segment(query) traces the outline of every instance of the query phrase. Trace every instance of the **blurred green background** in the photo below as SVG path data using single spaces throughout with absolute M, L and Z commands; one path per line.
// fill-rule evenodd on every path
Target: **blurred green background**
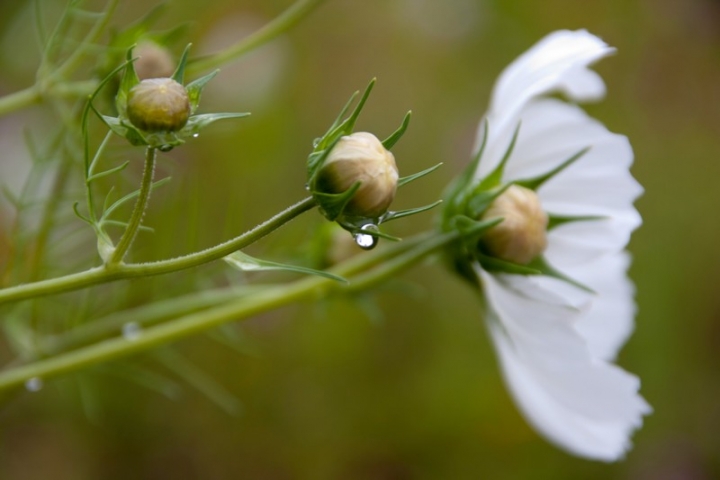
M 642 378 L 642 393 L 656 410 L 633 439 L 635 446 L 623 462 L 604 464 L 573 458 L 545 442 L 520 417 L 503 385 L 481 318 L 477 295 L 437 263 L 420 266 L 370 296 L 282 309 L 233 327 L 243 354 L 204 336 L 183 341 L 173 350 L 141 356 L 49 382 L 40 392 L 19 394 L 0 405 L 0 478 L 7 479 L 428 479 L 720 479 L 720 222 L 716 211 L 720 198 L 720 2 L 712 0 L 330 0 L 287 35 L 226 67 L 205 92 L 202 111 L 253 111 L 251 118 L 215 125 L 194 142 L 161 157 L 161 175 L 172 173 L 173 181 L 154 196 L 147 222 L 158 231 L 139 240 L 137 258 L 161 258 L 220 243 L 304 196 L 304 158 L 350 94 L 376 76 L 379 81 L 357 128 L 387 136 L 410 108 L 414 114 L 410 130 L 394 150 L 402 175 L 445 161 L 440 171 L 402 190 L 395 206 L 410 207 L 432 202 L 468 160 L 475 131 L 497 74 L 514 58 L 551 30 L 586 28 L 619 50 L 596 66 L 608 84 L 607 99 L 586 108 L 612 130 L 628 135 L 635 150 L 634 174 L 647 190 L 637 204 L 645 222 L 630 244 L 639 308 L 636 330 L 618 362 Z M 166 28 L 190 21 L 188 37 L 196 54 L 218 50 L 270 20 L 290 4 L 289 0 L 175 0 L 158 26 Z M 0 95 L 31 85 L 37 63 L 30 10 L 22 1 L 0 3 Z M 165 278 L 105 286 L 91 295 L 132 306 L 196 287 L 200 274 L 212 273 L 210 284 L 243 280 L 219 264 Z M 26 124 L 41 131 L 48 119 L 42 106 L 0 118 L 0 180 L 18 186 L 26 170 L 21 130 Z M 323 221 L 319 214 L 309 213 L 251 250 L 274 258 L 292 259 Z M 150 2 L 123 0 L 112 23 L 121 26 L 147 12 Z M 426 213 L 392 225 L 389 230 L 402 236 L 431 227 L 434 217 Z M 43 303 L 59 323 L 67 315 L 78 315 L 68 295 Z M 198 368 L 211 385 L 203 394 L 183 378 Z M 92 250 L 92 233 L 85 227 L 74 242 Z M 171 378 L 164 395 L 141 385 L 138 370 L 151 387 Z M 3 206 L 0 228 L 5 238 L 13 215 Z M 61 2 L 41 2 L 51 20 Z M 141 151 L 117 147 L 116 153 L 141 158 Z M 3 360 L 11 359 L 10 346 L 0 344 Z M 139 176 L 139 159 L 129 177 Z

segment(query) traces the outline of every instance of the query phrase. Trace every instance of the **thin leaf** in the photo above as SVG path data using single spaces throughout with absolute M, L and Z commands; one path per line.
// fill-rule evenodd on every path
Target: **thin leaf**
M 351 133 L 360 114 L 376 82 L 376 78 L 373 78 L 369 83 L 362 95 L 356 107 L 351 115 L 348 119 L 346 126 L 346 133 Z
M 349 282 L 344 278 L 327 272 L 299 266 L 285 264 L 259 259 L 246 254 L 240 251 L 237 251 L 223 258 L 225 261 L 232 266 L 242 271 L 286 271 L 311 275 L 315 275 L 345 283 Z
M 313 195 L 317 201 L 325 216 L 332 221 L 336 220 L 342 213 L 346 206 L 357 192 L 361 185 L 361 182 L 357 181 L 352 186 L 342 193 L 334 194 L 312 191 Z
M 126 162 L 118 166 L 102 172 L 95 174 L 86 180 L 86 183 L 90 183 L 98 179 L 121 171 L 125 169 L 131 162 L 127 161 Z
M 126 222 L 119 221 L 107 219 L 102 221 L 101 226 L 106 225 L 121 227 L 126 228 L 129 224 Z M 154 233 L 156 229 L 142 225 L 138 226 L 138 230 L 143 231 L 150 233 Z
M 139 195 L 140 191 L 139 189 L 126 195 L 112 204 L 108 209 L 106 209 L 102 215 L 101 222 L 106 222 L 110 214 L 122 205 L 127 202 L 135 198 Z M 151 191 L 169 182 L 172 177 L 167 177 L 153 183 L 151 186 Z
M 75 202 L 73 205 L 73 210 L 76 216 L 87 223 L 93 226 L 96 224 L 88 218 L 84 216 L 79 212 L 78 208 L 79 202 Z

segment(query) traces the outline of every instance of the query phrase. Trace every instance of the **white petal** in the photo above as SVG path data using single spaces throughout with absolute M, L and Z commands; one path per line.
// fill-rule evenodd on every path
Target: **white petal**
M 635 288 L 627 276 L 627 270 L 630 263 L 629 256 L 625 252 L 600 258 L 591 264 L 566 269 L 565 273 L 593 289 L 597 293 L 596 297 L 582 313 L 576 326 L 577 330 L 585 339 L 593 356 L 606 360 L 613 360 L 633 330 L 636 310 L 634 299 Z
M 598 99 L 604 95 L 605 87 L 602 78 L 587 68 L 594 62 L 615 51 L 597 37 L 583 30 L 577 31 L 557 31 L 547 36 L 513 62 L 501 75 L 495 85 L 489 110 L 486 117 L 489 123 L 488 150 L 492 151 L 492 155 L 485 155 L 476 174 L 478 178 L 486 175 L 496 166 L 507 146 L 507 140 L 518 123 L 520 113 L 533 98 L 555 92 L 564 92 L 571 100 L 582 101 Z M 478 137 L 482 136 L 483 126 Z
M 638 393 L 639 382 L 636 377 L 613 365 L 592 357 L 583 338 L 575 329 L 575 324 L 583 313 L 557 304 L 557 299 L 549 291 L 547 303 L 538 299 L 544 293 L 536 291 L 530 296 L 520 292 L 529 292 L 534 288 L 526 277 L 511 275 L 491 275 L 478 268 L 489 305 L 489 326 L 501 363 L 505 380 L 519 407 L 529 422 L 552 442 L 574 454 L 599 460 L 612 461 L 619 459 L 630 446 L 629 435 L 642 424 L 642 416 L 650 412 L 650 408 Z

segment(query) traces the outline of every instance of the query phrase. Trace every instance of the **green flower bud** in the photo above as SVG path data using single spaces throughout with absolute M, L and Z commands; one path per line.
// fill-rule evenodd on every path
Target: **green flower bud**
M 371 218 L 378 218 L 387 211 L 395 196 L 398 180 L 398 171 L 393 154 L 385 148 L 378 138 L 367 132 L 357 132 L 347 136 L 343 136 L 334 147 L 319 172 L 314 186 L 317 191 L 336 194 L 346 191 L 356 183 L 361 181 L 361 186 L 343 210 L 344 215 Z
M 135 127 L 147 132 L 173 132 L 182 129 L 187 122 L 191 112 L 189 99 L 186 89 L 180 84 L 171 78 L 157 78 L 153 79 L 145 79 L 130 90 L 127 103 L 127 114 L 130 121 Z
M 169 51 L 165 48 L 152 41 L 146 41 L 141 43 L 134 49 L 134 53 L 138 58 L 133 64 L 136 74 L 140 80 L 171 77 L 176 69 L 176 65 L 173 57 Z
M 481 248 L 490 254 L 500 259 L 524 265 L 529 263 L 544 251 L 547 245 L 546 233 L 548 222 L 548 215 L 543 211 L 537 194 L 532 190 L 512 184 L 508 189 L 499 196 L 484 213 L 481 219 L 486 220 L 502 217 L 503 221 L 489 230 L 481 239 Z

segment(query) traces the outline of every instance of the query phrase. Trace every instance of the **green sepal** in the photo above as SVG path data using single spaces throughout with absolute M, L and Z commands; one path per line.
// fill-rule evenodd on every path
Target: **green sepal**
M 191 108 L 191 115 L 193 115 L 199 106 L 200 98 L 203 89 L 209 81 L 219 73 L 219 70 L 215 70 L 209 74 L 197 79 L 190 83 L 185 87 L 188 95 Z
M 345 191 L 340 193 L 334 194 L 313 191 L 312 193 L 326 218 L 331 221 L 335 221 L 342 213 L 345 207 L 355 194 L 362 184 L 358 181 Z
M 469 246 L 474 250 L 474 246 L 485 233 L 489 229 L 502 222 L 503 218 L 495 218 L 482 221 L 473 219 L 464 215 L 457 215 L 450 220 L 450 223 L 453 229 L 457 230 L 461 235 L 465 244 Z
M 346 279 L 337 275 L 327 272 L 299 266 L 290 265 L 259 259 L 246 254 L 240 251 L 237 251 L 223 258 L 225 261 L 232 266 L 242 271 L 287 271 L 297 273 L 320 276 L 326 278 L 345 283 L 349 283 Z
M 434 166 L 420 172 L 407 176 L 399 178 L 397 185 L 398 188 L 403 186 L 409 183 L 433 172 L 439 168 L 444 164 L 441 162 Z
M 553 177 L 564 170 L 578 160 L 588 152 L 591 147 L 585 147 L 579 151 L 550 171 L 542 175 L 533 178 L 512 182 L 518 185 L 532 190 L 536 190 Z
M 477 187 L 476 192 L 472 195 L 468 201 L 466 211 L 469 216 L 475 218 L 480 218 L 494 200 L 507 190 L 512 184 L 506 184 L 491 190 L 484 191 Z
M 439 200 L 431 204 L 420 207 L 398 211 L 389 211 L 384 214 L 381 218 L 381 223 L 384 223 L 393 220 L 420 213 L 427 211 L 437 206 L 443 202 L 443 200 Z
M 341 137 L 338 135 L 328 147 L 321 150 L 317 150 L 311 153 L 308 157 L 307 163 L 308 173 L 308 183 L 314 190 L 314 183 L 318 172 L 333 149 L 339 141 Z
M 315 142 L 314 149 L 314 153 L 329 149 L 330 145 L 336 142 L 343 136 L 351 134 L 359 115 L 363 108 L 376 81 L 374 77 L 367 86 L 354 110 L 349 117 L 342 121 L 339 121 L 346 112 L 354 99 L 357 95 L 357 92 L 352 95 L 350 100 L 343 108 L 340 114 L 331 127 L 320 139 Z
M 133 63 L 138 58 L 133 58 L 132 55 L 135 44 L 127 50 L 126 56 L 125 69 L 115 100 L 115 103 L 118 114 L 121 118 L 127 118 L 127 110 L 128 96 L 131 89 L 136 85 L 140 83 L 140 81 L 135 71 Z
M 547 229 L 549 231 L 559 226 L 566 224 L 575 222 L 594 221 L 607 219 L 609 217 L 601 216 L 561 216 L 552 214 L 548 214 L 548 220 L 549 218 Z
M 241 112 L 239 113 L 213 113 L 194 115 L 190 117 L 187 123 L 177 134 L 180 137 L 189 137 L 195 135 L 202 129 L 218 120 L 234 118 L 241 118 L 249 116 L 250 112 Z
M 476 257 L 484 270 L 494 273 L 502 273 L 522 275 L 539 275 L 543 274 L 542 270 L 529 265 L 522 265 L 507 261 L 480 253 L 476 253 Z
M 124 138 L 134 146 L 142 146 L 152 145 L 149 141 L 140 131 L 130 124 L 122 122 L 119 118 L 102 115 L 98 113 L 103 122 L 116 134 Z
M 499 163 L 491 173 L 483 179 L 479 186 L 479 189 L 486 190 L 493 188 L 500 184 L 503 176 L 505 166 L 511 156 L 517 141 L 521 125 L 521 122 L 519 122 L 514 132 L 510 143 L 503 157 Z
M 185 69 L 188 57 L 189 51 L 192 45 L 193 44 L 189 43 L 184 50 L 180 60 L 176 69 L 172 76 L 173 80 L 182 85 L 184 84 L 184 77 Z
M 389 137 L 382 141 L 382 143 L 385 149 L 390 150 L 404 134 L 408 127 L 411 118 L 412 112 L 408 111 L 405 116 L 399 128 L 392 134 Z
M 489 123 L 486 118 L 483 123 L 483 133 L 482 142 L 476 153 L 470 163 L 461 174 L 448 186 L 443 194 L 446 204 L 443 214 L 443 226 L 447 227 L 450 219 L 456 215 L 464 212 L 464 208 L 469 199 L 469 191 L 476 171 L 486 146 L 489 128 Z
M 593 289 L 553 268 L 544 257 L 539 256 L 529 263 L 528 267 L 538 270 L 543 275 L 563 281 L 589 293 L 595 294 L 596 293 Z

